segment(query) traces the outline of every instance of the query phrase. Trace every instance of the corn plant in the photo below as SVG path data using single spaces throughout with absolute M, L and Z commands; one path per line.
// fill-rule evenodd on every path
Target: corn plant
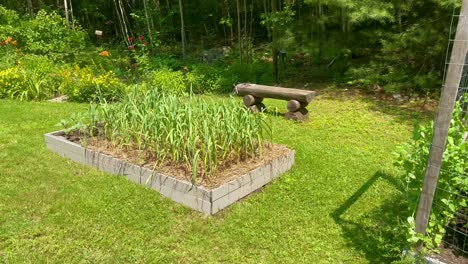
M 104 138 L 118 148 L 127 149 L 137 149 L 147 153 L 156 167 L 167 164 L 184 165 L 193 183 L 202 180 L 210 181 L 222 168 L 262 155 L 266 139 L 272 129 L 264 114 L 251 114 L 238 102 L 232 99 L 215 102 L 203 100 L 197 97 L 182 98 L 172 95 L 161 94 L 154 90 L 148 91 L 134 91 L 129 93 L 118 103 L 110 104 L 104 101 L 90 107 L 87 114 L 88 118 L 82 119 L 81 122 L 86 122 L 86 137 L 99 137 Z

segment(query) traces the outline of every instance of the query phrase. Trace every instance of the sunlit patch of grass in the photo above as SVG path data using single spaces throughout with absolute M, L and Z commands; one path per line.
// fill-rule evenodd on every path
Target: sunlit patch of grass
M 162 197 L 158 193 L 94 169 L 74 163 L 47 150 L 43 141 L 43 134 L 57 129 L 54 125 L 59 119 L 69 117 L 72 112 L 83 111 L 87 105 L 0 101 L 0 257 L 9 262 L 137 262 L 141 263 L 154 262 L 167 263 L 171 262 L 286 263 L 387 263 L 397 256 L 402 242 L 397 230 L 402 200 L 399 196 L 400 173 L 393 167 L 392 151 L 403 142 L 411 140 L 413 125 L 422 120 L 408 117 L 405 111 L 379 111 L 373 102 L 356 98 L 349 100 L 335 100 L 331 98 L 319 98 L 308 106 L 312 118 L 306 123 L 294 123 L 272 113 L 273 142 L 284 144 L 296 151 L 296 160 L 292 170 L 254 194 L 212 217 L 207 217 Z M 285 101 L 265 100 L 265 104 L 286 113 Z

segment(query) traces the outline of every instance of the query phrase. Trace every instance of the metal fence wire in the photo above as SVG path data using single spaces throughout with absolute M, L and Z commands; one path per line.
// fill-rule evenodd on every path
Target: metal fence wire
M 431 210 L 435 210 L 439 213 L 447 213 L 446 217 L 450 217 L 451 221 L 445 221 L 441 223 L 445 229 L 445 234 L 442 240 L 442 247 L 451 249 L 456 255 L 461 255 L 468 259 L 468 203 L 459 207 L 454 214 L 451 202 L 447 202 L 440 199 L 440 197 L 446 197 L 452 201 L 468 201 L 468 164 L 464 164 L 462 173 L 444 169 L 443 161 L 439 165 L 440 174 L 435 188 L 435 192 L 433 197 Z M 464 55 L 465 53 L 464 64 L 457 66 L 462 66 L 462 70 L 459 83 L 456 94 L 456 105 L 461 106 L 462 116 L 462 121 L 465 126 L 467 125 L 468 102 L 468 54 L 465 48 Z M 457 42 L 468 42 L 468 39 L 453 39 L 455 33 L 451 26 L 450 32 L 448 54 L 451 46 Z M 453 46 L 451 58 L 447 54 L 445 71 L 448 75 L 450 64 L 453 64 L 453 60 L 455 45 Z M 460 15 L 455 15 L 455 8 L 453 19 L 462 19 L 468 14 L 463 14 L 463 7 Z M 468 29 L 468 18 L 465 22 L 459 23 L 457 31 L 464 30 L 459 27 L 466 26 Z M 449 87 L 444 86 L 442 90 L 441 98 L 443 98 Z M 464 131 L 458 131 L 464 139 L 466 141 L 468 136 Z M 464 182 L 463 186 L 466 186 L 464 190 L 460 190 L 460 182 Z M 441 102 L 438 115 L 442 115 L 442 104 Z M 449 154 L 447 148 L 446 144 L 444 150 L 445 155 Z M 444 76 L 444 83 L 447 84 L 446 76 Z M 436 118 L 436 127 L 440 118 Z M 432 163 L 429 160 L 427 170 Z M 447 179 L 457 179 L 448 182 Z M 453 117 L 456 110 L 451 112 Z M 421 210 L 421 203 L 417 213 Z M 444 179 L 444 184 L 439 183 Z M 465 5 L 468 1 L 464 1 Z
M 468 204 L 457 211 L 451 220 L 445 226 L 445 235 L 442 241 L 444 247 L 452 249 L 457 255 L 461 255 L 467 258 L 468 256 Z M 462 108 L 462 119 L 466 126 L 468 107 L 468 53 L 465 58 L 465 63 L 462 74 L 460 84 L 457 90 L 456 103 Z M 448 185 L 441 186 L 439 183 L 436 188 L 435 197 L 450 197 L 453 201 L 468 200 L 468 190 L 460 190 L 454 185 Z M 443 165 L 440 171 L 439 181 L 443 176 L 447 179 L 456 179 L 463 182 L 468 186 L 468 177 L 467 173 L 468 169 L 468 164 L 465 164 L 464 173 L 459 173 L 443 169 Z M 432 205 L 432 210 L 436 210 L 440 212 L 450 212 L 451 210 L 449 203 L 445 203 L 435 198 Z M 465 142 L 467 139 L 467 134 L 460 131 L 463 135 Z M 447 150 L 445 150 L 445 155 L 448 155 Z

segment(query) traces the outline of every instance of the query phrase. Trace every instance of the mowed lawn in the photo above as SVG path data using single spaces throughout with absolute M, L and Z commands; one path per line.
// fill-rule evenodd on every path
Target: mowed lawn
M 156 192 L 129 182 L 122 177 L 115 176 L 72 162 L 53 153 L 45 148 L 42 134 L 59 129 L 54 125 L 72 113 L 86 109 L 86 104 L 39 102 L 23 102 L 0 100 L 0 262 L 48 262 L 67 263 L 84 262 L 107 263 L 174 263 L 216 262 L 239 263 L 386 263 L 397 257 L 403 238 L 398 234 L 399 224 L 408 217 L 402 214 L 401 173 L 393 166 L 395 146 L 411 140 L 414 125 L 423 121 L 416 114 L 390 107 L 379 107 L 377 103 L 361 99 L 336 98 L 321 96 L 310 105 L 311 119 L 308 123 L 293 123 L 271 113 L 275 142 L 285 144 L 296 151 L 296 161 L 293 169 L 262 189 L 212 217 L 205 216 L 163 197 Z M 266 100 L 266 105 L 285 111 L 286 101 Z

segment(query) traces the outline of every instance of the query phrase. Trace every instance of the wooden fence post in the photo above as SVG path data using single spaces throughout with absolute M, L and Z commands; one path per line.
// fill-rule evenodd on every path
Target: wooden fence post
M 447 73 L 440 100 L 438 113 L 434 128 L 434 134 L 428 162 L 426 169 L 423 187 L 416 216 L 416 232 L 425 235 L 427 226 L 439 176 L 451 119 L 461 78 L 466 61 L 466 57 L 468 50 L 468 0 L 463 0 L 456 33 Z

